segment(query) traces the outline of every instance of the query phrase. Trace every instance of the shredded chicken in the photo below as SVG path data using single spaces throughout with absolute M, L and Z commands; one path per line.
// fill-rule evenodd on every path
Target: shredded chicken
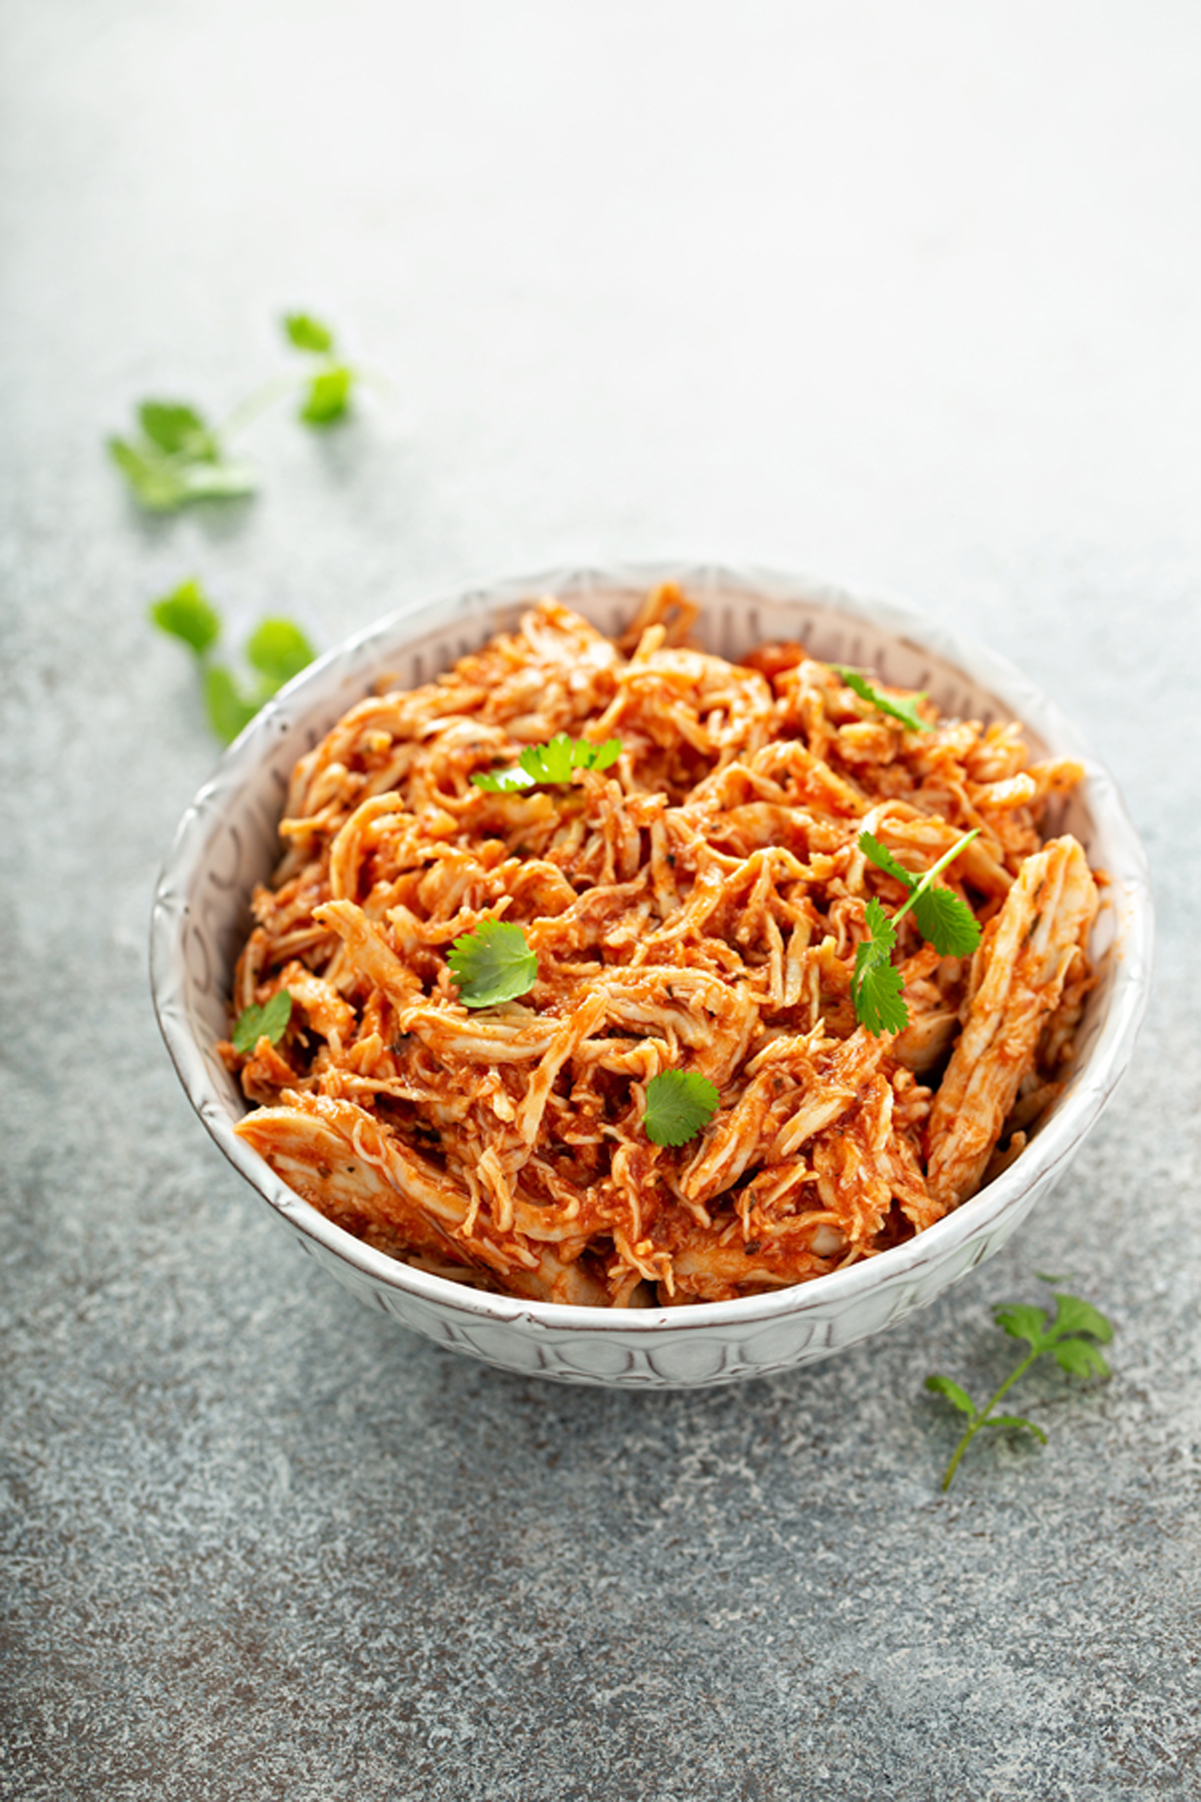
M 237 1130 L 300 1195 L 369 1244 L 435 1273 L 525 1297 L 592 1306 L 646 1306 L 734 1298 L 808 1280 L 891 1247 L 939 1219 L 1021 1151 L 1038 1114 L 1060 1091 L 1091 972 L 1086 952 L 1098 894 L 1080 845 L 1039 832 L 1046 801 L 1082 779 L 1076 763 L 1031 763 L 1018 727 L 939 719 L 929 701 L 908 694 L 931 729 L 916 732 L 862 700 L 798 644 L 768 644 L 737 665 L 687 644 L 694 608 L 671 586 L 651 594 L 618 644 L 551 598 L 531 607 L 520 625 L 420 689 L 373 696 L 352 709 L 294 771 L 281 828 L 286 853 L 271 886 L 255 892 L 256 923 L 236 968 L 233 1015 L 288 990 L 293 1014 L 282 1040 L 222 1054 L 256 1107 Z M 906 891 L 858 849 L 865 829 L 919 875 L 972 827 L 980 832 L 942 877 L 976 913 L 984 938 L 971 960 L 939 956 L 905 916 L 895 952 L 910 1017 L 904 1031 L 873 1036 L 856 1020 L 850 979 L 871 896 L 895 915 Z M 499 918 L 522 926 L 539 970 L 528 997 L 474 1011 L 463 1005 L 447 960 L 455 939 Z M 560 734 L 623 747 L 609 769 L 576 768 L 569 783 L 493 794 L 469 780 Z M 697 1070 L 717 1085 L 719 1106 L 701 1133 L 677 1149 L 652 1143 L 643 1126 L 647 1083 L 666 1069 Z

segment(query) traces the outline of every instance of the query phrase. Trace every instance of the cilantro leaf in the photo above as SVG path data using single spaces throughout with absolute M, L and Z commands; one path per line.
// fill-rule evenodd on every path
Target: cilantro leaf
M 349 409 L 349 400 L 355 373 L 346 365 L 335 365 L 319 372 L 310 383 L 305 402 L 299 413 L 301 420 L 312 426 L 325 426 L 333 423 L 345 416 Z
M 163 631 L 185 642 L 198 655 L 202 656 L 218 639 L 221 629 L 220 616 L 208 601 L 197 580 L 189 579 L 151 605 L 149 609 L 150 619 Z
M 925 1387 L 930 1391 L 941 1394 L 958 1409 L 973 1419 L 976 1414 L 976 1407 L 964 1390 L 950 1379 L 941 1375 L 931 1375 L 925 1379 Z
M 559 734 L 545 744 L 524 747 L 520 757 L 520 766 L 533 782 L 560 784 L 569 782 L 573 770 L 578 768 L 603 770 L 611 766 L 621 754 L 621 740 L 611 739 L 598 746 L 587 740 L 573 740 L 566 734 Z
M 211 665 L 203 672 L 203 692 L 206 710 L 211 727 L 224 744 L 232 742 L 255 716 L 266 698 L 256 699 L 246 695 L 229 669 L 222 665 Z
M 970 908 L 949 889 L 941 887 L 916 890 L 911 904 L 914 918 L 923 937 L 943 956 L 971 956 L 981 941 L 981 928 Z
M 890 962 L 891 953 L 896 943 L 896 932 L 878 899 L 871 897 L 864 913 L 870 937 L 857 946 L 851 982 L 851 995 L 857 1019 L 873 1037 L 887 1031 L 898 1032 L 903 1030 L 908 1020 L 908 1011 L 903 999 L 903 984 L 900 972 Z
M 496 1005 L 527 993 L 538 976 L 537 956 L 530 948 L 520 925 L 490 919 L 482 922 L 480 927 L 455 939 L 447 961 L 459 989 L 459 1000 L 468 1007 L 478 1008 Z
M 1025 1304 L 1012 1304 L 994 1309 L 994 1320 L 1007 1334 L 1024 1342 L 1030 1349 L 981 1411 L 974 1408 L 964 1392 L 944 1376 L 927 1377 L 926 1388 L 942 1395 L 971 1417 L 944 1474 L 941 1486 L 945 1493 L 970 1442 L 982 1426 L 1029 1431 L 1045 1444 L 1047 1434 L 1033 1422 L 1021 1416 L 994 1414 L 994 1408 L 1021 1377 L 1040 1357 L 1050 1354 L 1065 1373 L 1085 1378 L 1110 1376 L 1108 1364 L 1093 1340 L 1108 1343 L 1113 1337 L 1112 1323 L 1093 1305 L 1069 1294 L 1056 1293 L 1057 1313 L 1050 1323 L 1044 1309 Z
M 1054 1293 L 1057 1308 L 1053 1329 L 1056 1335 L 1082 1332 L 1087 1333 L 1103 1343 L 1109 1343 L 1113 1337 L 1112 1323 L 1095 1307 L 1079 1298 L 1063 1293 Z
M 916 888 L 919 878 L 908 870 L 867 830 L 859 834 L 858 847 L 870 861 L 898 881 L 911 893 Z
M 573 740 L 563 732 L 545 743 L 526 747 L 521 752 L 517 769 L 474 774 L 470 779 L 473 785 L 488 792 L 508 792 L 540 784 L 557 785 L 569 783 L 574 768 L 607 769 L 621 756 L 621 740 L 613 738 L 598 746 L 587 740 Z
M 846 666 L 835 664 L 830 666 L 844 683 L 860 698 L 881 712 L 897 720 L 909 730 L 930 731 L 934 728 L 916 713 L 916 703 L 926 698 L 924 692 L 916 695 L 910 701 L 890 699 L 880 692 L 859 672 Z
M 993 1415 L 987 1423 L 990 1427 L 1012 1430 L 1020 1429 L 1029 1431 L 1044 1444 L 1048 1443 L 1045 1431 L 1035 1423 L 1024 1417 L 1013 1415 Z
M 240 1014 L 231 1032 L 231 1042 L 235 1051 L 243 1056 L 253 1051 L 261 1037 L 266 1036 L 273 1045 L 282 1037 L 290 1021 L 293 1003 L 289 991 L 281 989 L 264 1004 L 250 1006 Z
M 296 349 L 316 354 L 330 354 L 334 346 L 334 336 L 330 329 L 312 316 L 301 312 L 285 315 L 283 325 L 287 338 Z
M 210 457 L 216 452 L 215 440 L 201 415 L 190 406 L 180 403 L 145 401 L 138 408 L 138 419 L 146 439 L 160 450 L 170 455 L 182 452 L 194 457 Z
M 712 1117 L 719 1104 L 719 1091 L 710 1079 L 699 1072 L 670 1069 L 650 1079 L 645 1086 L 646 1104 L 643 1123 L 647 1137 L 660 1146 L 678 1147 L 694 1137 Z
M 903 981 L 900 971 L 885 958 L 868 955 L 869 947 L 862 945 L 857 948 L 855 969 L 852 979 L 852 997 L 857 1019 L 874 1038 L 888 1032 L 898 1033 L 904 1030 L 908 1020 L 908 1010 L 903 998 Z
M 534 779 L 519 767 L 509 770 L 473 774 L 470 783 L 483 791 L 501 793 L 520 791 L 534 786 Z
M 247 642 L 245 652 L 248 661 L 271 685 L 270 693 L 284 684 L 313 661 L 316 654 L 306 635 L 296 623 L 286 618 L 273 617 L 261 621 Z
M 995 1323 L 1011 1336 L 1023 1340 L 1033 1348 L 1042 1348 L 1047 1341 L 1048 1318 L 1044 1310 L 1028 1305 L 1015 1305 L 998 1308 L 994 1312 Z
M 521 766 L 535 782 L 558 783 L 568 782 L 576 761 L 573 755 L 573 741 L 565 734 L 559 734 L 543 745 L 528 746 L 521 752 L 519 760 Z
M 1111 1374 L 1109 1365 L 1097 1346 L 1082 1338 L 1067 1338 L 1051 1346 L 1051 1351 L 1058 1365 L 1067 1373 L 1084 1378 L 1094 1376 L 1107 1377 Z

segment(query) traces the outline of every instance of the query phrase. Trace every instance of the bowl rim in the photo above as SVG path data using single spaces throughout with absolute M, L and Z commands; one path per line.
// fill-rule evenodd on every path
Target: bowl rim
M 338 642 L 285 686 L 229 746 L 180 819 L 156 886 L 150 933 L 151 989 L 162 1036 L 188 1099 L 226 1159 L 288 1224 L 367 1281 L 479 1320 L 526 1325 L 551 1332 L 656 1334 L 754 1323 L 841 1308 L 890 1279 L 911 1276 L 975 1239 L 1054 1175 L 1096 1121 L 1127 1069 L 1148 999 L 1155 932 L 1147 858 L 1113 776 L 1067 717 L 1009 658 L 903 603 L 760 565 L 660 560 L 564 566 L 416 599 Z M 983 687 L 1060 754 L 1084 763 L 1090 807 L 1121 851 L 1126 908 L 1111 955 L 1115 961 L 1107 1010 L 1086 1064 L 1071 1075 L 1062 1103 L 1011 1167 L 955 1211 L 898 1246 L 804 1283 L 732 1300 L 640 1309 L 601 1309 L 494 1294 L 424 1271 L 372 1248 L 327 1218 L 279 1179 L 262 1158 L 235 1135 L 226 1104 L 211 1082 L 183 996 L 184 942 L 192 890 L 223 806 L 252 786 L 265 753 L 293 725 L 298 702 L 308 710 L 341 668 L 378 644 L 382 665 L 403 646 L 403 628 L 513 605 L 552 593 L 569 605 L 583 593 L 648 590 L 665 581 L 676 581 L 694 600 L 716 591 L 834 610 L 945 660 Z

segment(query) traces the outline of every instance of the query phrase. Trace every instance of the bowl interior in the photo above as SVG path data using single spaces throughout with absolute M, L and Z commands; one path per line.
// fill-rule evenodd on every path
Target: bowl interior
M 1046 1166 L 1039 1149 L 1057 1117 L 1086 1107 L 1076 1131 L 1089 1126 L 1124 1068 L 1145 999 L 1150 951 L 1150 907 L 1145 858 L 1113 782 L 1057 708 L 1005 660 L 891 604 L 862 600 L 802 579 L 704 566 L 642 567 L 601 571 L 569 570 L 497 585 L 408 610 L 352 638 L 298 676 L 244 732 L 186 814 L 163 872 L 156 904 L 152 948 L 154 989 L 165 1036 L 186 1089 L 219 1145 L 266 1198 L 337 1253 L 389 1283 L 436 1295 L 447 1290 L 503 1317 L 510 1303 L 411 1269 L 366 1247 L 295 1197 L 231 1131 L 248 1106 L 213 1048 L 225 1036 L 234 962 L 250 925 L 249 899 L 255 884 L 267 880 L 278 858 L 277 826 L 292 768 L 353 703 L 382 686 L 409 688 L 431 679 L 499 631 L 513 628 L 530 600 L 552 592 L 610 635 L 621 632 L 651 585 L 672 578 L 703 608 L 696 632 L 704 646 L 734 660 L 765 639 L 795 639 L 820 659 L 870 669 L 890 684 L 927 691 L 945 715 L 983 721 L 1019 719 L 1033 754 L 1077 756 L 1086 766 L 1089 780 L 1048 814 L 1047 836 L 1070 831 L 1109 878 L 1092 945 L 1104 972 L 1080 1025 L 1073 1077 L 1019 1159 L 989 1189 L 920 1237 L 948 1230 L 989 1196 L 990 1211 L 1025 1192 Z M 846 1283 L 867 1284 L 911 1250 L 913 1242 L 803 1287 L 806 1292 Z M 700 1304 L 683 1312 L 698 1320 L 755 1304 L 785 1306 L 794 1290 L 732 1302 Z M 523 1302 L 520 1310 L 561 1318 L 580 1310 Z

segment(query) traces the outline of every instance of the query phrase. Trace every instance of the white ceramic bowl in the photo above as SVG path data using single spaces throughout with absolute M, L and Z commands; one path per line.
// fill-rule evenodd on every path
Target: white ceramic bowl
M 717 1385 L 815 1360 L 868 1337 L 928 1302 L 997 1250 L 1061 1175 L 1100 1113 L 1128 1063 L 1148 992 L 1153 927 L 1146 861 L 1113 780 L 1054 706 L 1006 660 L 898 606 L 856 597 L 804 579 L 751 570 L 675 565 L 558 570 L 445 597 L 405 610 L 347 641 L 297 677 L 244 731 L 185 814 L 163 868 L 152 919 L 152 978 L 160 1025 L 185 1090 L 214 1140 L 307 1252 L 362 1299 L 437 1342 L 511 1370 L 581 1383 L 658 1387 Z M 249 925 L 248 896 L 276 862 L 278 819 L 291 767 L 386 670 L 404 687 L 425 681 L 514 621 L 529 599 L 552 592 L 610 633 L 623 627 L 649 586 L 675 579 L 704 610 L 698 627 L 708 647 L 733 658 L 764 639 L 798 637 L 821 659 L 874 668 L 888 683 L 927 690 L 944 713 L 962 717 L 1019 719 L 1036 753 L 1070 755 L 1086 763 L 1088 783 L 1061 807 L 1051 827 L 1074 832 L 1109 878 L 1093 948 L 1105 957 L 1103 980 L 1090 998 L 1069 1086 L 1012 1167 L 961 1208 L 901 1247 L 804 1285 L 750 1298 L 667 1310 L 603 1311 L 498 1297 L 421 1272 L 366 1246 L 299 1198 L 232 1130 L 247 1105 L 213 1049 L 226 1032 L 233 963 Z

